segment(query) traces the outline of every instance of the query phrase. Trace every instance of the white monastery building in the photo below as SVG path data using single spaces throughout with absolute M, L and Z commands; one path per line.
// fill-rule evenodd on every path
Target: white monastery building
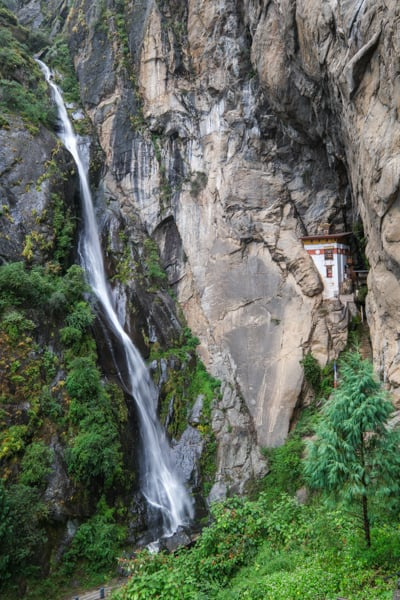
M 328 299 L 337 297 L 344 292 L 345 281 L 350 279 L 351 259 L 349 241 L 350 233 L 341 233 L 333 234 L 325 233 L 318 235 L 306 236 L 301 238 L 305 249 L 312 258 L 315 265 L 320 275 L 324 285 L 323 298 Z

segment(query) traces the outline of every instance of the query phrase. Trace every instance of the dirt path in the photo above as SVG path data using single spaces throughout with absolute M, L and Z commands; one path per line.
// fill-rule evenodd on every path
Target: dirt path
M 81 592 L 77 592 L 69 596 L 65 600 L 99 600 L 103 599 L 110 598 L 112 591 L 116 590 L 126 583 L 126 579 L 122 579 L 111 584 L 102 586 L 90 591 Z

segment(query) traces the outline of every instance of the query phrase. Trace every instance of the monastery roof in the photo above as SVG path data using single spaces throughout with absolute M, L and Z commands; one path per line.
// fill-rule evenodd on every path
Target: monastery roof
M 332 241 L 345 238 L 353 234 L 351 233 L 353 232 L 344 232 L 340 233 L 322 234 L 318 234 L 307 236 L 300 237 L 302 241 L 321 241 L 323 240 Z

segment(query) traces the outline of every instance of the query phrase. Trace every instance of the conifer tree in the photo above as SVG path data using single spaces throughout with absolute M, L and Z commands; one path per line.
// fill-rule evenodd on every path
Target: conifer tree
M 368 360 L 363 360 L 358 352 L 345 353 L 339 364 L 339 385 L 321 411 L 320 421 L 316 431 L 316 439 L 308 443 L 308 452 L 305 461 L 305 472 L 311 487 L 318 488 L 348 505 L 360 504 L 361 509 L 364 534 L 367 545 L 371 545 L 369 502 L 372 496 L 376 498 L 395 495 L 400 489 L 400 430 L 388 427 L 388 422 L 393 410 L 393 405 L 380 383 L 374 375 L 372 363 Z

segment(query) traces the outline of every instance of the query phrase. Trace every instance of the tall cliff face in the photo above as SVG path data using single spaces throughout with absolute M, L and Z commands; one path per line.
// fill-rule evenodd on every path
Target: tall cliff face
M 335 170 L 340 162 L 347 173 L 354 212 L 360 212 L 367 241 L 366 251 L 369 263 L 367 313 L 371 334 L 375 366 L 397 397 L 399 381 L 398 326 L 399 225 L 398 211 L 399 171 L 398 167 L 399 105 L 399 73 L 398 46 L 399 8 L 396 2 L 364 2 L 316 2 L 310 1 L 270 3 L 265 14 L 249 11 L 254 32 L 253 55 L 263 89 L 277 111 L 291 122 L 295 121 L 296 130 L 306 130 L 310 136 L 323 142 L 330 165 Z M 272 28 L 279 21 L 280 28 Z
M 332 170 L 320 133 L 298 121 L 311 119 L 309 102 L 286 91 L 293 107 L 275 106 L 275 98 L 269 96 L 264 45 L 268 44 L 268 32 L 280 22 L 272 13 L 263 25 L 264 16 L 245 6 L 239 11 L 236 3 L 195 3 L 182 4 L 149 2 L 129 5 L 123 21 L 128 25 L 129 60 L 112 3 L 100 9 L 83 3 L 76 6 L 68 24 L 84 101 L 107 157 L 107 172 L 104 179 L 106 193 L 117 196 L 127 219 L 135 213 L 158 242 L 166 266 L 189 324 L 201 341 L 201 354 L 211 372 L 225 382 L 224 399 L 215 412 L 214 426 L 220 442 L 220 472 L 250 472 L 260 467 L 253 450 L 253 428 L 260 445 L 277 445 L 285 439 L 294 407 L 301 394 L 303 376 L 300 361 L 309 347 L 324 360 L 343 346 L 343 336 L 334 333 L 332 322 L 344 319 L 340 305 L 323 312 L 320 280 L 302 246 L 300 236 L 313 231 L 319 221 L 328 221 L 343 228 L 346 220 L 344 201 L 347 183 L 342 164 Z M 283 41 L 273 51 L 284 65 L 286 53 Z M 103 32 L 104 18 L 109 29 Z M 298 104 L 302 112 L 297 119 Z
M 335 357 L 345 345 L 348 319 L 343 303 L 323 301 L 321 280 L 302 245 L 301 236 L 315 233 L 321 223 L 328 223 L 337 231 L 348 231 L 360 216 L 364 225 L 370 270 L 367 309 L 376 366 L 395 393 L 400 383 L 398 336 L 399 255 L 398 194 L 400 171 L 397 154 L 399 86 L 398 35 L 399 9 L 395 0 L 365 0 L 351 1 L 319 0 L 165 1 L 139 0 L 93 2 L 80 0 L 48 4 L 50 9 L 62 14 L 80 85 L 82 101 L 96 129 L 105 159 L 100 191 L 106 204 L 116 202 L 133 237 L 144 231 L 156 240 L 169 278 L 191 329 L 201 339 L 200 353 L 209 370 L 223 381 L 223 397 L 213 414 L 213 425 L 219 444 L 219 494 L 227 484 L 240 489 L 248 475 L 264 471 L 257 446 L 277 445 L 286 438 L 294 408 L 302 399 L 303 375 L 300 361 L 309 349 L 322 363 Z

